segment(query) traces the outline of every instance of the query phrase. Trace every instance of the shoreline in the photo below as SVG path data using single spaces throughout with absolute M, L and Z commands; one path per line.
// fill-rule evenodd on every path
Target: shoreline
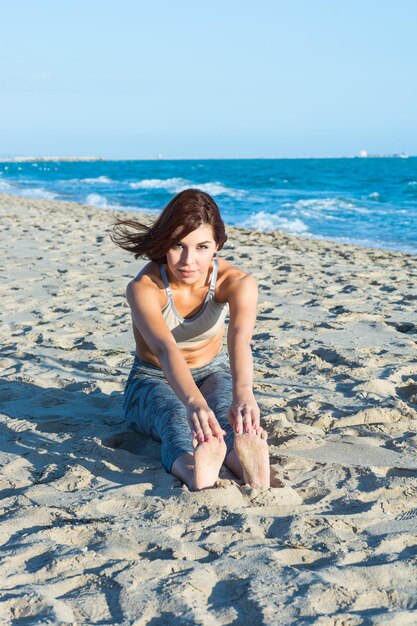
M 355 249 L 382 251 L 382 252 L 402 254 L 409 256 L 417 256 L 417 252 L 413 252 L 390 248 L 352 243 L 343 242 L 325 238 L 321 236 L 312 234 L 302 235 L 298 235 L 281 230 L 259 231 L 236 226 L 225 222 L 226 230 L 231 229 L 248 233 L 254 233 L 274 237 L 286 237 L 304 241 L 320 242 L 324 245 L 344 246 L 351 247 Z M 109 212 L 120 217 L 127 216 L 134 218 L 142 217 L 153 220 L 157 218 L 158 212 L 152 213 L 138 207 L 136 211 L 128 208 L 123 209 L 113 205 L 99 207 L 71 200 L 53 200 L 41 198 L 32 198 L 28 196 L 22 196 L 0 192 L 0 199 L 7 199 L 8 201 L 21 200 L 23 204 L 26 202 L 64 205 L 73 205 L 79 207 L 84 207 L 85 210 L 92 210 L 100 212 Z
M 271 464 L 285 484 L 284 488 L 259 490 L 239 486 L 223 473 L 218 488 L 191 493 L 161 467 L 159 444 L 130 430 L 123 419 L 123 389 L 133 360 L 134 342 L 125 288 L 144 263 L 112 244 L 107 234 L 113 215 L 127 216 L 125 211 L 109 211 L 77 203 L 0 195 L 0 289 L 2 308 L 0 327 L 0 483 L 1 487 L 0 522 L 3 556 L 0 571 L 2 618 L 8 623 L 18 620 L 66 624 L 175 622 L 182 618 L 190 623 L 228 625 L 243 617 L 254 624 L 275 624 L 277 614 L 283 626 L 307 622 L 333 626 L 342 623 L 378 623 L 383 611 L 386 624 L 410 623 L 410 609 L 415 601 L 416 560 L 415 511 L 417 464 L 417 257 L 406 253 L 314 240 L 274 231 L 265 233 L 229 226 L 228 240 L 219 255 L 257 277 L 259 293 L 257 322 L 251 344 L 254 364 L 254 392 L 268 436 Z M 135 218 L 154 219 L 155 215 L 134 213 Z

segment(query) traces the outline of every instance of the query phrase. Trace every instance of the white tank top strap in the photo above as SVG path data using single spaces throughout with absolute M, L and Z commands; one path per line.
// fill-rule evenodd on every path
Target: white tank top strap
M 169 299 L 172 300 L 172 293 L 167 277 L 165 269 L 162 263 L 159 264 L 160 270 L 163 282 L 164 282 L 165 289 Z
M 213 259 L 213 269 L 211 281 L 210 285 L 209 294 L 212 296 L 214 296 L 217 277 L 218 271 L 218 260 L 216 256 L 214 256 Z

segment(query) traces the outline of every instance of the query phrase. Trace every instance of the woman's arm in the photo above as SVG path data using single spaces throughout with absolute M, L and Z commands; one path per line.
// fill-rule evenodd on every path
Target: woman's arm
M 249 433 L 253 427 L 256 431 L 259 427 L 260 411 L 253 394 L 253 361 L 251 347 L 251 341 L 256 321 L 258 294 L 258 288 L 256 278 L 248 274 L 236 280 L 232 281 L 228 290 L 228 298 L 230 313 L 227 341 L 233 384 L 233 400 L 229 412 L 229 421 L 234 427 L 237 433 L 242 433 L 244 428 Z
M 126 291 L 126 296 L 131 309 L 133 323 L 139 331 L 152 352 L 158 359 L 168 382 L 182 403 L 186 406 L 188 420 L 199 440 L 202 441 L 212 435 L 220 437 L 226 434 L 220 425 L 194 381 L 187 363 L 184 357 L 179 349 L 171 332 L 168 328 L 163 318 L 155 287 L 148 283 L 135 281 L 130 282 Z

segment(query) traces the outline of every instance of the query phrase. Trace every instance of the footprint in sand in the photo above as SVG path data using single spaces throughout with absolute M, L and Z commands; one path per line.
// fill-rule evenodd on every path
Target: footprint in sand
M 34 482 L 38 484 L 45 484 L 61 479 L 65 474 L 67 470 L 66 467 L 60 466 L 55 463 L 53 463 L 46 466 L 43 470 L 38 479 L 37 478 Z
M 91 471 L 78 464 L 75 464 L 66 468 L 67 470 L 63 476 L 55 482 L 54 487 L 59 490 L 65 492 L 74 492 L 90 486 L 95 478 Z
M 414 376 L 406 380 L 404 385 L 396 387 L 396 393 L 401 399 L 414 404 L 417 404 L 417 375 L 415 378 Z
M 339 352 L 333 349 L 323 348 L 319 348 L 311 352 L 322 360 L 332 365 L 347 365 L 352 366 L 352 364 L 347 361 Z
M 409 322 L 393 322 L 387 321 L 386 324 L 395 328 L 395 330 L 401 333 L 408 334 L 416 334 L 417 332 L 417 324 L 416 324 Z
M 161 467 L 160 454 L 160 444 L 149 437 L 140 434 L 133 430 L 127 430 L 99 440 L 103 446 L 120 450 L 124 450 L 141 458 L 141 464 L 146 460 L 146 467 L 149 469 L 153 468 L 156 469 Z
M 46 407 L 64 404 L 71 401 L 70 400 L 65 392 L 59 390 L 55 391 L 49 391 L 47 395 L 41 400 L 41 404 Z

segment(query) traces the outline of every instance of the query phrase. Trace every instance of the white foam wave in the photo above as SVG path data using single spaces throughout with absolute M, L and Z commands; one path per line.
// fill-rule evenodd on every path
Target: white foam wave
M 94 206 L 98 208 L 110 208 L 109 205 L 108 201 L 106 197 L 99 194 L 93 193 L 87 195 L 85 202 L 89 205 Z
M 186 179 L 177 177 L 179 178 L 159 179 L 144 179 L 140 181 L 128 183 L 132 189 L 165 189 L 174 193 L 179 193 L 179 192 L 189 188 L 197 188 L 211 195 L 227 195 L 236 198 L 240 198 L 248 194 L 243 190 L 229 188 L 219 182 L 213 181 L 205 183 L 200 183 L 196 184 Z
M 21 197 L 38 198 L 50 200 L 53 200 L 58 197 L 58 194 L 47 190 L 41 187 L 37 188 L 26 188 L 26 189 L 17 187 L 3 180 L 0 183 L 0 192 L 7 193 Z
M 380 196 L 381 195 L 377 192 L 373 192 L 369 194 L 368 197 L 372 199 L 378 199 Z
M 216 182 L 210 182 L 197 185 L 197 188 L 213 196 L 218 195 L 227 195 L 234 198 L 241 198 L 245 196 L 249 192 L 242 190 L 229 188 L 220 183 Z
M 53 200 L 58 197 L 58 194 L 47 190 L 43 188 L 32 188 L 22 189 L 14 188 L 12 192 L 15 195 L 24 197 L 45 199 L 49 200 Z
M 282 230 L 294 234 L 304 234 L 308 232 L 308 227 L 303 221 L 298 218 L 292 219 L 292 220 L 282 216 L 270 214 L 264 211 L 260 211 L 260 212 L 253 214 L 241 224 L 242 227 L 263 232 L 269 232 L 275 230 Z
M 171 178 L 167 179 L 144 179 L 140 181 L 128 183 L 132 189 L 165 189 L 176 192 L 181 191 L 189 187 L 190 183 L 186 179 L 180 178 Z
M 122 205 L 115 203 L 108 202 L 110 201 L 104 196 L 96 193 L 92 193 L 87 195 L 84 202 L 89 205 L 100 209 L 117 210 L 127 211 L 142 212 L 148 214 L 159 214 L 160 210 L 158 209 L 150 209 L 150 208 L 132 205 Z
M 317 199 L 313 199 L 299 200 L 294 203 L 287 202 L 281 206 L 292 209 L 292 214 L 308 218 L 341 221 L 345 219 L 341 214 L 351 213 L 368 214 L 372 212 L 370 209 L 360 206 L 348 200 L 341 198 L 321 198 Z
M 339 198 L 323 198 L 321 199 L 315 199 L 299 200 L 295 205 L 302 207 L 310 207 L 329 210 L 331 211 L 338 210 L 341 208 L 346 209 L 353 209 L 357 206 L 352 202 Z
M 106 184 L 110 184 L 114 182 L 112 179 L 106 176 L 101 176 L 93 178 L 75 179 L 74 182 L 77 181 L 77 182 L 94 184 L 97 183 Z

